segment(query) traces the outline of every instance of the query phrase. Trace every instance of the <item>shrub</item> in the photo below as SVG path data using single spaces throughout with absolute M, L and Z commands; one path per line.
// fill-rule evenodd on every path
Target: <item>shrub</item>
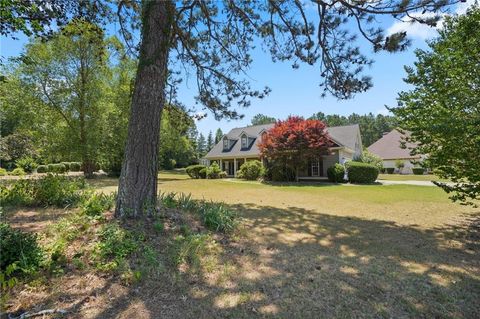
M 423 175 L 425 171 L 424 168 L 421 168 L 416 167 L 412 168 L 413 173 L 416 175 Z
M 25 172 L 30 173 L 31 173 L 36 169 L 38 165 L 32 157 L 26 156 L 28 157 L 23 157 L 19 159 L 15 162 L 17 168 L 22 168 Z
M 42 260 L 43 253 L 37 242 L 36 235 L 24 232 L 11 228 L 11 226 L 5 223 L 0 223 L 0 270 L 5 271 L 8 266 L 14 263 L 23 271 L 28 272 L 37 270 Z
M 242 165 L 237 173 L 237 177 L 242 179 L 251 180 L 255 180 L 264 176 L 265 174 L 265 169 L 262 163 L 263 162 L 261 162 L 257 160 L 252 160 L 254 161 L 248 161 L 246 162 Z
M 200 172 L 201 170 L 206 168 L 206 166 L 202 165 L 191 165 L 186 168 L 186 172 L 191 178 L 196 179 L 201 178 L 200 176 Z M 205 178 L 204 176 L 203 178 Z
M 39 165 L 37 168 L 37 173 L 47 173 L 48 171 L 48 166 L 46 165 Z
M 48 171 L 54 173 L 65 173 L 67 170 L 66 166 L 63 164 L 60 163 L 56 164 L 48 164 Z
M 207 168 L 205 167 L 200 170 L 198 176 L 199 174 L 199 178 L 204 179 L 207 177 Z
M 61 176 L 49 174 L 48 175 L 34 182 L 34 197 L 36 205 L 47 206 L 53 205 L 58 207 L 75 206 L 83 200 L 87 194 L 82 190 L 86 188 L 85 180 L 83 178 L 71 179 L 65 176 Z
M 389 174 L 393 174 L 395 169 L 396 168 L 390 167 L 386 168 L 385 169 L 386 173 Z
M 381 158 L 365 149 L 360 156 L 360 157 L 354 159 L 354 161 L 359 162 L 370 164 L 376 166 L 379 170 L 380 172 L 383 168 L 383 161 Z
M 221 172 L 221 170 L 219 166 L 216 162 L 214 162 L 207 168 L 206 169 L 206 177 L 209 179 L 216 179 L 220 178 L 219 175 Z
M 34 201 L 33 194 L 33 189 L 31 186 L 32 180 L 19 180 L 7 186 L 0 185 L 0 202 L 2 205 L 21 206 L 27 206 L 31 205 Z
M 7 175 L 7 170 L 3 168 L 0 168 L 0 176 L 4 176 Z
M 84 179 L 70 179 L 64 176 L 60 176 L 49 174 L 46 176 L 36 180 L 19 180 L 7 186 L 0 187 L 0 200 L 2 204 L 16 206 L 24 205 L 27 206 L 47 206 L 52 205 L 60 207 L 74 206 L 90 194 L 84 190 L 86 187 Z
M 400 171 L 403 167 L 404 169 L 405 163 L 404 161 L 399 159 L 400 160 L 396 160 L 395 163 L 395 167 L 399 169 Z
M 12 171 L 11 171 L 10 175 L 19 176 L 24 176 L 26 174 L 24 170 L 22 168 L 18 167 L 16 168 Z
M 79 162 L 70 162 L 69 165 L 69 170 L 73 172 L 76 172 L 81 171 L 81 163 Z
M 345 169 L 343 165 L 337 163 L 327 169 L 327 176 L 329 181 L 335 183 L 340 183 L 344 182 Z
M 370 164 L 355 162 L 352 161 L 347 163 L 348 178 L 351 183 L 367 184 L 375 182 L 378 176 L 379 172 L 378 168 L 375 166 Z
M 70 169 L 70 162 L 62 162 L 59 164 L 63 164 L 65 167 L 66 172 L 68 172 Z
M 295 171 L 290 168 L 286 166 L 278 165 L 274 164 L 267 167 L 265 174 L 265 178 L 272 181 L 294 181 L 295 179 Z
M 219 178 L 227 178 L 228 176 L 227 172 L 225 171 L 223 171 L 219 173 Z

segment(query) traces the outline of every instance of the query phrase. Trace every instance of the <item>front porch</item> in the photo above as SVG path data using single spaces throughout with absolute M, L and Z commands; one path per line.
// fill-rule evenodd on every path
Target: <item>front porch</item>
M 226 172 L 228 177 L 235 177 L 237 176 L 237 172 L 240 168 L 246 161 L 255 160 L 261 160 L 258 158 L 249 158 L 243 157 L 245 158 L 232 158 L 216 159 L 210 160 L 210 165 L 214 162 L 215 162 L 220 166 L 221 170 Z

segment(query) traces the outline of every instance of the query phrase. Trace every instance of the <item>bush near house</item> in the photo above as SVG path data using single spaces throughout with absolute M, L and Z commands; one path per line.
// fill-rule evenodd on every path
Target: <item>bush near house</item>
M 221 169 L 220 169 L 219 165 L 215 162 L 213 162 L 207 169 L 206 167 L 205 175 L 206 173 L 206 178 L 211 179 L 216 179 L 220 178 Z
M 242 165 L 237 173 L 237 177 L 242 179 L 251 180 L 255 180 L 259 178 L 262 178 L 265 174 L 265 169 L 262 163 L 263 162 L 261 162 L 257 160 L 252 160 L 254 161 L 248 161 L 246 162 Z
M 344 177 L 345 173 L 345 169 L 343 165 L 337 163 L 327 169 L 327 175 L 328 179 L 330 182 L 339 183 L 345 182 Z
M 381 158 L 372 153 L 365 149 L 360 156 L 354 159 L 354 161 L 359 162 L 370 164 L 375 166 L 381 171 L 383 168 L 383 162 Z
M 388 167 L 390 168 L 385 168 L 385 172 L 388 174 L 393 174 L 395 169 L 396 168 Z
M 355 162 L 352 161 L 347 163 L 348 178 L 351 183 L 367 184 L 375 182 L 378 176 L 379 172 L 378 168 L 375 166 L 370 164 Z
M 7 170 L 3 168 L 0 168 L 0 176 L 6 176 L 7 174 Z
M 425 171 L 424 168 L 422 168 L 414 167 L 416 168 L 412 168 L 413 174 L 418 175 L 423 175 Z
M 205 177 L 202 178 L 205 178 L 206 176 L 206 166 L 204 165 L 191 165 L 186 168 L 186 172 L 189 176 L 190 177 L 194 179 L 198 179 L 201 178 L 201 173 L 199 172 L 205 169 Z M 203 173 L 202 174 L 203 176 Z

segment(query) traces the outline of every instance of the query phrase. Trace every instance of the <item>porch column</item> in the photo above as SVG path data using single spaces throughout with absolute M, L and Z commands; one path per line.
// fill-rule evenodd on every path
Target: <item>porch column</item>
M 236 177 L 237 165 L 237 160 L 238 159 L 234 158 L 234 177 Z
M 219 159 L 219 161 L 220 165 L 219 165 L 222 172 L 223 170 L 223 166 L 222 159 Z

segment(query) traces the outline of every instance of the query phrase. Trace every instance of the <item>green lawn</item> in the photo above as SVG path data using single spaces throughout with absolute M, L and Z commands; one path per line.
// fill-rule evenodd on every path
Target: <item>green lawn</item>
M 480 318 L 480 249 L 478 242 L 479 231 L 467 221 L 479 215 L 478 210 L 451 203 L 444 192 L 436 187 L 405 185 L 377 185 L 361 186 L 306 183 L 268 184 L 235 180 L 192 180 L 179 173 L 160 172 L 159 187 L 160 191 L 191 193 L 194 198 L 221 201 L 241 215 L 240 234 L 220 254 L 221 266 L 216 271 L 200 274 L 186 287 L 184 304 L 173 303 L 179 317 L 192 318 L 226 317 L 237 318 L 383 318 Z M 104 191 L 115 191 L 117 181 L 113 179 L 95 180 L 95 186 Z M 155 309 L 157 302 L 152 299 L 141 300 L 141 309 Z M 132 307 L 124 314 L 135 314 L 136 308 Z M 158 287 L 151 287 L 152 295 L 157 293 Z

